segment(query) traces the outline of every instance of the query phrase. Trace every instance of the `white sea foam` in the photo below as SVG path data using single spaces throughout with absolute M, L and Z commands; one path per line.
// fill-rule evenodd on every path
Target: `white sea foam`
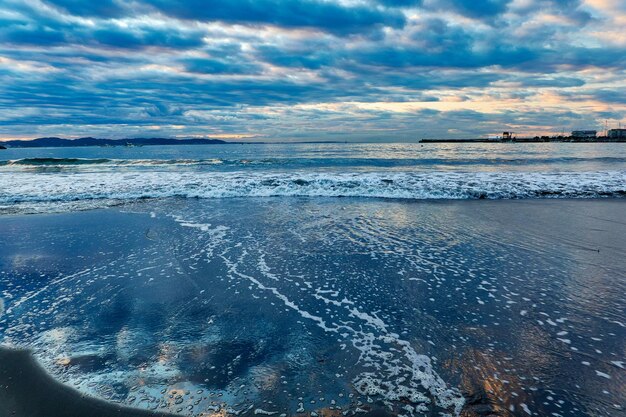
M 393 408 L 395 402 L 408 400 L 416 407 L 424 407 L 432 401 L 439 407 L 452 411 L 458 416 L 464 404 L 464 398 L 458 389 L 448 386 L 435 370 L 430 357 L 418 353 L 411 343 L 390 330 L 388 325 L 374 313 L 364 311 L 355 306 L 355 302 L 345 299 L 338 301 L 323 297 L 320 293 L 335 295 L 332 291 L 325 291 L 319 288 L 312 290 L 311 297 L 324 302 L 327 307 L 334 306 L 333 313 L 325 317 L 313 314 L 280 291 L 279 282 L 271 286 L 263 283 L 260 278 L 243 272 L 239 268 L 240 264 L 245 264 L 250 254 L 247 249 L 236 259 L 230 259 L 225 252 L 220 255 L 227 266 L 231 276 L 249 281 L 260 290 L 270 292 L 287 307 L 295 311 L 303 318 L 309 320 L 326 332 L 336 334 L 339 338 L 351 344 L 359 353 L 359 364 L 366 369 L 352 381 L 358 393 L 364 396 L 378 396 L 389 406 Z M 285 277 L 279 278 L 268 266 L 265 260 L 265 252 L 256 247 L 259 253 L 257 265 L 261 276 L 275 281 L 290 280 Z M 409 415 L 415 414 L 409 410 Z
M 626 171 L 526 173 L 516 172 L 447 172 L 393 173 L 376 172 L 364 173 L 250 172 L 151 172 L 76 173 L 72 174 L 15 172 L 10 175 L 0 175 L 0 210 L 5 211 L 16 204 L 31 205 L 54 202 L 63 204 L 97 200 L 124 201 L 146 198 L 180 197 L 193 198 L 259 197 L 285 196 L 358 197 L 404 199 L 479 199 L 570 198 L 626 197 Z

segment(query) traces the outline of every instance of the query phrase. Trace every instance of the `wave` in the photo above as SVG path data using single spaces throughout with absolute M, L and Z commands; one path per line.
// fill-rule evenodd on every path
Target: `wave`
M 119 159 L 97 158 L 93 159 L 85 158 L 49 158 L 29 158 L 0 161 L 0 166 L 45 166 L 119 166 L 139 167 L 168 166 L 212 166 L 216 165 L 239 166 L 255 166 L 255 165 L 284 167 L 297 166 L 363 166 L 386 167 L 443 165 L 451 166 L 458 165 L 527 165 L 589 163 L 602 163 L 609 164 L 626 163 L 626 158 L 618 157 L 595 157 L 589 158 L 571 157 L 549 158 L 407 158 L 400 159 L 384 158 L 251 158 L 227 159 L 218 158 L 200 159 Z
M 85 158 L 50 158 L 26 158 L 14 160 L 8 160 L 0 161 L 0 166 L 64 166 L 87 165 L 138 166 L 175 165 L 186 165 L 209 164 L 220 163 L 223 161 L 216 159 L 195 160 L 193 159 L 173 159 L 169 160 L 157 159 L 119 159 L 97 158 L 93 159 Z
M 27 158 L 15 160 L 0 161 L 0 165 L 16 165 L 37 166 L 60 165 L 83 165 L 102 164 L 112 161 L 109 159 L 94 159 L 72 158 L 51 158 Z
M 350 197 L 404 199 L 501 199 L 626 197 L 626 171 L 525 173 L 515 172 L 483 172 L 359 173 L 343 173 L 339 174 L 292 172 L 275 173 L 273 172 L 228 172 L 160 172 L 45 174 L 21 173 L 0 176 L 0 205 L 9 206 L 16 204 L 34 202 L 72 202 L 90 200 L 109 200 L 124 201 L 151 198 L 179 197 L 190 198 L 272 197 L 284 196 L 305 197 Z

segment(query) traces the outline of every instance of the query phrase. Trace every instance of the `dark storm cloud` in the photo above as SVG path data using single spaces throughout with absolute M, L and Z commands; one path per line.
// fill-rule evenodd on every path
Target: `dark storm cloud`
M 411 39 L 421 48 L 427 50 L 440 51 L 438 52 L 461 49 L 466 50 L 472 47 L 474 40 L 474 36 L 465 29 L 459 26 L 453 26 L 449 24 L 441 19 L 434 18 L 421 22 L 421 24 L 415 28 L 411 35 Z
M 190 58 L 179 61 L 186 67 L 186 71 L 203 74 L 255 74 L 260 72 L 261 70 L 260 66 L 249 63 L 240 63 L 235 61 L 206 58 Z
M 406 88 L 418 90 L 427 90 L 437 88 L 464 88 L 469 87 L 482 88 L 487 87 L 497 81 L 505 79 L 505 75 L 493 73 L 481 73 L 461 71 L 451 71 L 443 72 L 439 70 L 425 70 L 417 73 L 409 74 L 403 72 L 387 73 L 378 77 L 378 81 L 381 85 L 390 86 L 401 85 Z
M 401 27 L 405 24 L 405 17 L 394 8 L 398 7 L 417 4 L 414 0 L 386 0 L 381 3 L 389 7 L 345 6 L 331 2 L 319 0 L 231 0 L 227 1 L 209 0 L 141 0 L 131 3 L 113 0 L 86 1 L 76 0 L 44 0 L 49 4 L 62 11 L 73 15 L 106 18 L 119 17 L 149 10 L 155 10 L 169 16 L 181 19 L 196 21 L 220 21 L 234 23 L 260 25 L 268 24 L 286 27 L 315 28 L 339 34 L 345 34 L 365 32 L 384 26 Z
M 259 59 L 277 66 L 286 67 L 317 69 L 326 66 L 334 65 L 344 52 L 332 51 L 324 48 L 323 45 L 311 45 L 303 44 L 295 48 L 286 49 L 273 45 L 261 45 L 257 48 L 256 52 Z
M 335 3 L 311 0 L 241 0 L 225 1 L 182 0 L 152 0 L 149 4 L 165 14 L 183 19 L 255 24 L 270 24 L 286 27 L 319 28 L 330 32 L 342 34 L 363 32 L 380 26 L 401 27 L 405 24 L 404 16 L 396 11 L 360 6 L 345 7 Z
M 566 17 L 574 22 L 578 25 L 585 25 L 593 19 L 590 13 L 582 8 L 582 0 L 536 0 L 533 2 L 528 3 L 525 7 L 519 8 L 515 11 L 520 14 L 524 14 L 534 13 L 539 11 L 544 12 L 551 12 Z
M 443 0 L 437 2 L 437 7 L 443 9 L 451 9 L 465 16 L 476 18 L 489 18 L 501 14 L 506 11 L 506 9 L 511 0 Z
M 66 34 L 62 31 L 57 29 L 38 25 L 31 25 L 20 22 L 5 22 L 0 30 L 0 42 L 12 44 L 26 44 L 46 46 L 63 44 L 67 42 Z
M 592 92 L 593 96 L 596 100 L 608 103 L 619 104 L 626 103 L 626 91 L 621 89 L 619 90 L 597 90 Z
M 592 90 L 574 93 L 564 91 L 559 94 L 568 100 L 577 101 L 581 101 L 594 100 L 611 104 L 621 104 L 626 103 L 626 92 L 622 90 L 597 89 L 599 90 Z
M 440 52 L 429 52 L 419 48 L 395 47 L 373 48 L 369 50 L 360 51 L 353 56 L 360 62 L 364 62 L 368 65 L 399 68 L 406 67 L 438 67 L 461 68 L 474 68 L 498 65 L 503 67 L 516 66 L 535 60 L 538 56 L 539 52 L 523 47 L 513 47 L 505 45 L 496 45 L 483 51 L 472 51 L 460 49 L 445 50 Z
M 453 11 L 461 15 L 475 19 L 503 25 L 507 25 L 509 23 L 498 18 L 506 12 L 513 12 L 526 17 L 538 12 L 549 12 L 564 16 L 580 25 L 585 24 L 591 20 L 592 18 L 589 12 L 581 8 L 582 4 L 581 0 L 538 0 L 530 1 L 522 5 L 516 5 L 512 8 L 513 0 L 439 0 L 429 4 L 428 7 L 432 10 L 442 10 Z
M 123 28 L 109 23 L 104 24 L 99 27 L 80 26 L 54 21 L 46 25 L 16 21 L 6 23 L 0 31 L 0 41 L 7 44 L 46 46 L 70 45 L 78 47 L 89 45 L 99 45 L 116 48 L 131 49 L 154 46 L 158 47 L 181 48 L 197 47 L 202 45 L 202 33 L 197 31 L 162 29 L 158 29 L 147 27 Z
M 508 80 L 515 82 L 519 82 L 522 86 L 527 87 L 559 87 L 563 88 L 572 87 L 580 87 L 585 85 L 585 81 L 579 78 L 571 77 L 534 77 L 513 77 Z
M 177 33 L 170 30 L 157 30 L 144 27 L 133 31 L 121 30 L 117 27 L 110 27 L 89 32 L 80 32 L 76 34 L 79 38 L 83 38 L 87 42 L 92 41 L 99 44 L 120 48 L 127 48 L 131 49 L 149 46 L 153 46 L 175 48 L 188 48 L 197 47 L 202 45 L 202 34 L 198 32 L 192 33 L 179 32 Z
M 626 69 L 626 45 L 622 46 L 610 47 L 577 47 L 564 48 L 560 50 L 552 49 L 546 51 L 542 56 L 544 62 L 537 62 L 537 68 L 540 70 L 544 68 L 553 69 L 566 68 L 572 68 L 576 70 L 583 70 L 589 68 L 604 68 L 608 70 L 622 70 Z
M 321 100 L 331 97 L 342 99 L 352 99 L 356 97 L 350 93 L 351 86 L 347 83 L 341 91 L 333 91 L 333 87 L 322 85 L 301 85 L 285 80 L 260 81 L 255 79 L 247 80 L 212 80 L 202 81 L 186 77 L 174 76 L 168 78 L 158 77 L 155 72 L 145 74 L 129 74 L 116 79 L 108 79 L 102 82 L 95 82 L 65 75 L 40 81 L 29 79 L 16 80 L 10 85 L 5 85 L 2 89 L 2 97 L 10 96 L 12 100 L 23 102 L 40 107 L 57 108 L 73 108 L 86 107 L 94 112 L 94 117 L 99 117 L 98 106 L 108 106 L 125 105 L 143 107 L 144 100 L 152 103 L 156 98 L 168 103 L 190 106 L 215 106 L 224 107 L 240 105 L 249 105 L 258 106 Z
M 389 7 L 413 7 L 421 5 L 423 3 L 422 0 L 378 0 L 378 3 Z
M 44 0 L 44 2 L 65 12 L 72 15 L 87 17 L 93 17 L 93 16 L 110 18 L 123 16 L 125 12 L 123 7 L 124 1 L 108 0 L 97 0 L 93 1 L 75 0 Z

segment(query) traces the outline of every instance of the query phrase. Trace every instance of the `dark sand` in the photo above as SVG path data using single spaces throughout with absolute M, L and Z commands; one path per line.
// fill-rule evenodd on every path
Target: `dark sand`
M 34 359 L 29 351 L 8 349 L 0 346 L 0 417 L 82 417 L 86 416 L 93 417 L 118 416 L 122 417 L 142 417 L 171 416 L 168 414 L 132 409 L 85 396 L 74 390 L 57 382 L 42 369 Z

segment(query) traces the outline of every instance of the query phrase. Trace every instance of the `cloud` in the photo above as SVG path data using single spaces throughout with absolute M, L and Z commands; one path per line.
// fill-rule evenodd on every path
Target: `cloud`
M 242 63 L 230 60 L 224 60 L 208 58 L 188 58 L 180 61 L 184 66 L 186 70 L 192 72 L 204 74 L 255 74 L 261 71 L 260 67 L 251 63 L 246 63 L 245 61 Z
M 98 45 L 115 48 L 130 49 L 149 47 L 189 48 L 202 46 L 204 34 L 200 31 L 167 27 L 163 28 L 153 28 L 146 25 L 138 25 L 122 27 L 110 22 L 104 22 L 98 26 L 70 24 L 62 21 L 50 21 L 45 24 L 19 21 L 6 21 L 0 32 L 0 41 L 8 44 L 44 46 L 52 46 L 71 45 L 76 47 L 91 45 Z
M 134 30 L 123 29 L 113 26 L 91 31 L 80 31 L 74 34 L 79 38 L 83 38 L 85 43 L 94 43 L 119 48 L 132 49 L 151 46 L 174 48 L 187 48 L 198 47 L 203 44 L 202 38 L 202 34 L 198 32 L 191 32 L 164 30 L 160 30 L 144 27 L 134 29 Z
M 505 12 L 508 5 L 512 0 L 444 0 L 438 2 L 438 9 L 445 9 L 449 8 L 465 16 L 483 19 L 499 15 Z
M 354 57 L 361 62 L 365 62 L 369 65 L 388 67 L 435 67 L 458 68 L 470 68 L 487 67 L 497 65 L 504 67 L 519 66 L 537 58 L 537 52 L 523 47 L 512 47 L 504 45 L 495 45 L 485 50 L 475 51 L 467 49 L 448 49 L 437 52 L 424 51 L 420 48 L 408 47 L 391 47 L 374 48 L 358 52 Z
M 378 3 L 389 7 L 396 7 L 401 8 L 414 7 L 422 5 L 423 1 L 421 0 L 378 0 Z
M 105 17 L 109 18 L 116 17 L 120 17 L 124 15 L 124 10 L 123 3 L 115 0 L 99 0 L 95 1 L 73 0 L 44 0 L 45 3 L 57 8 L 66 13 L 77 16 L 90 17 Z
M 17 133 L 124 135 L 159 128 L 160 134 L 253 133 L 273 137 L 331 135 L 361 137 L 384 131 L 382 139 L 411 138 L 428 124 L 432 135 L 459 136 L 489 134 L 495 127 L 510 126 L 512 130 L 546 131 L 551 126 L 592 125 L 596 119 L 610 117 L 619 120 L 626 118 L 626 44 L 613 39 L 598 11 L 576 0 L 475 1 L 455 0 L 371 0 L 355 2 L 332 0 L 236 0 L 225 2 L 190 0 L 103 0 L 98 2 L 73 0 L 6 0 L 0 3 L 0 137 Z M 611 8 L 613 22 L 626 20 L 623 9 Z
M 516 77 L 511 77 L 507 80 L 514 82 L 518 82 L 520 86 L 527 87 L 542 87 L 559 88 L 580 87 L 585 85 L 585 81 L 583 79 L 574 77 L 542 76 L 538 77 L 534 76 L 518 76 Z
M 361 33 L 387 26 L 399 28 L 405 24 L 404 15 L 393 8 L 358 6 L 345 6 L 334 2 L 319 0 L 231 0 L 227 1 L 185 0 L 146 0 L 127 3 L 115 0 L 86 1 L 82 0 L 44 0 L 50 5 L 68 14 L 87 17 L 118 18 L 138 10 L 144 12 L 152 10 L 180 19 L 211 22 L 218 21 L 233 23 L 257 25 L 274 25 L 288 27 L 313 28 L 339 34 Z M 400 0 L 387 0 L 382 4 L 395 7 L 416 4 L 416 1 Z
M 1 23 L 3 28 L 0 31 L 0 42 L 11 44 L 27 44 L 47 46 L 62 44 L 68 42 L 65 33 L 57 28 L 53 28 L 36 24 L 29 24 L 17 21 L 6 21 Z
M 232 23 L 253 24 L 269 24 L 286 27 L 316 28 L 339 34 L 359 33 L 384 26 L 397 27 L 402 27 L 405 22 L 404 16 L 397 11 L 361 6 L 353 6 L 349 7 L 326 1 L 306 0 L 243 0 L 221 1 L 185 0 L 153 0 L 149 3 L 161 12 L 178 18 L 191 20 L 220 21 Z
M 341 58 L 342 53 L 338 53 L 331 50 L 325 49 L 325 45 L 313 45 L 302 43 L 288 48 L 281 47 L 274 45 L 260 45 L 256 50 L 256 56 L 261 60 L 276 66 L 296 68 L 318 69 L 335 64 L 337 60 Z

